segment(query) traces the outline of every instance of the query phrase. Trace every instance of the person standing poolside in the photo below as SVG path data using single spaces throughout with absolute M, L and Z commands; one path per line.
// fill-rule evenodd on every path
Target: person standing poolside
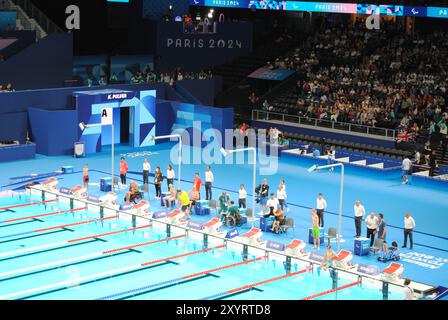
M 384 219 L 384 217 L 382 213 L 379 213 L 378 216 L 378 233 L 377 235 L 378 239 L 382 239 L 382 240 L 386 241 L 387 225 Z
M 260 215 L 264 215 L 264 208 L 266 207 L 269 195 L 269 186 L 266 179 L 264 179 L 261 187 L 260 196 Z
M 85 164 L 83 170 L 83 183 L 84 187 L 88 189 L 89 183 L 89 171 L 88 164 Z
M 125 186 L 126 184 L 126 176 L 129 169 L 127 162 L 126 162 L 124 157 L 122 157 L 120 163 L 120 172 L 121 184 Z
M 193 189 L 198 192 L 199 198 L 200 201 L 200 193 L 202 184 L 202 180 L 198 172 L 196 172 L 195 175 L 195 177 L 193 181 Z
M 212 200 L 212 187 L 214 180 L 214 176 L 210 166 L 208 166 L 205 173 L 205 184 L 206 196 L 206 200 Z
M 321 193 L 320 192 L 316 201 L 317 205 L 316 210 L 317 208 L 317 214 L 319 218 L 319 226 L 323 228 L 324 226 L 324 213 L 327 207 L 327 203 L 325 199 L 323 198 L 323 194 Z
M 289 208 L 286 201 L 287 200 L 286 187 L 284 179 L 280 180 L 280 184 L 277 190 L 277 198 L 279 201 L 280 206 L 283 211 L 284 209 L 285 208 L 286 208 L 286 212 L 289 212 L 290 209 Z
M 317 214 L 316 210 L 313 208 L 311 212 L 312 214 L 312 233 L 314 248 L 320 250 L 320 234 L 319 221 L 319 217 Z
M 191 221 L 190 210 L 190 200 L 187 192 L 181 190 L 177 190 L 178 200 L 178 205 L 179 209 L 187 215 L 189 221 L 190 219 Z
M 151 167 L 147 159 L 144 159 L 143 166 L 143 184 L 149 185 L 149 174 L 151 170 Z
M 375 212 L 372 211 L 368 217 L 366 218 L 367 232 L 367 238 L 370 238 L 370 247 L 372 247 L 374 243 L 375 236 L 377 232 L 378 224 L 378 218 L 376 217 Z
M 408 175 L 409 175 L 411 170 L 412 164 L 411 160 L 407 157 L 406 156 L 403 160 L 402 165 L 402 184 L 408 184 L 409 180 L 408 179 Z
M 246 208 L 247 190 L 246 192 L 245 188 L 244 184 L 241 184 L 240 187 L 239 192 L 239 196 L 238 205 L 240 209 L 242 208 L 246 209 Z
M 169 190 L 170 186 L 170 185 L 174 185 L 175 173 L 175 172 L 172 167 L 172 165 L 168 165 L 168 167 L 166 175 L 167 179 L 167 184 Z
M 414 229 L 416 226 L 415 220 L 412 218 L 409 212 L 407 212 L 404 219 L 404 243 L 402 247 L 402 248 L 406 248 L 407 246 L 407 240 L 409 236 L 410 244 L 410 250 L 414 249 L 413 248 L 413 233 Z
M 328 165 L 334 164 L 336 157 L 336 151 L 334 146 L 331 146 L 330 150 L 328 152 Z M 332 167 L 328 170 L 331 172 L 333 172 L 334 171 L 334 167 Z
M 155 171 L 154 178 L 154 184 L 156 193 L 155 197 L 157 198 L 155 199 L 160 199 L 162 195 L 161 189 L 161 185 L 163 181 L 163 176 L 161 172 L 160 167 L 157 167 Z
M 354 206 L 354 213 L 355 225 L 356 233 L 355 237 L 359 238 L 360 237 L 361 237 L 362 222 L 364 218 L 365 213 L 365 209 L 363 205 L 361 204 L 359 200 L 357 200 Z

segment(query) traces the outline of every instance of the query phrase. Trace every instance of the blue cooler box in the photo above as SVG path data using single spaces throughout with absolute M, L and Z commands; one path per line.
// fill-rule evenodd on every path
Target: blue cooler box
M 364 256 L 369 255 L 370 251 L 370 239 L 366 238 L 356 238 L 354 241 L 354 254 L 360 256 Z
M 272 227 L 274 223 L 275 219 L 274 217 L 267 218 L 261 217 L 260 220 L 260 229 L 264 232 L 270 232 L 270 230 Z
M 73 166 L 63 166 L 61 170 L 62 170 L 62 172 L 66 174 L 70 173 L 74 173 L 74 169 Z
M 102 178 L 100 181 L 100 190 L 104 192 L 111 192 L 112 190 L 112 178 L 108 177 L 106 178 Z
M 320 241 L 321 245 L 325 244 L 325 238 L 324 236 L 325 230 L 324 228 L 320 228 Z M 314 244 L 312 233 L 312 228 L 309 228 L 309 244 Z
M 195 210 L 195 214 L 198 215 L 202 216 L 206 215 L 210 215 L 210 208 L 208 208 L 209 204 L 209 201 L 207 200 L 198 200 L 200 201 L 196 201 Z

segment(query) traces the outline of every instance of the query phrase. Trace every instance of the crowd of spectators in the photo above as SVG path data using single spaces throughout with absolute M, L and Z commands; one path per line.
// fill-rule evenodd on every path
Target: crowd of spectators
M 9 83 L 6 85 L 0 84 L 0 93 L 5 92 L 13 92 L 15 91 L 13 85 L 10 83 Z
M 295 105 L 286 107 L 280 103 L 264 101 L 262 106 L 262 110 L 298 115 L 315 119 L 354 123 L 369 126 L 398 129 L 406 137 L 416 138 L 423 126 L 431 126 L 431 131 L 435 133 L 445 132 L 447 123 L 446 104 L 448 85 L 448 33 L 436 31 L 430 34 L 412 34 L 396 29 L 395 25 L 383 23 L 381 30 L 368 30 L 360 25 L 360 20 L 357 25 L 325 27 L 309 36 L 292 54 L 267 63 L 267 68 L 283 68 L 297 70 L 299 79 L 295 93 L 297 98 Z M 249 99 L 255 104 L 258 100 L 254 93 Z

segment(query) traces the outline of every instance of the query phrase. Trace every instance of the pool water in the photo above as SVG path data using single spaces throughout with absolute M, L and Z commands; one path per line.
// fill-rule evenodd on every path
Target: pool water
M 222 241 L 210 241 L 208 250 L 204 252 L 200 241 L 173 231 L 172 240 L 166 241 L 167 236 L 163 229 L 142 225 L 135 231 L 129 222 L 108 216 L 101 220 L 98 213 L 86 209 L 79 203 L 75 203 L 73 212 L 68 202 L 56 201 L 41 204 L 41 199 L 23 194 L 0 198 L 0 208 L 37 202 L 37 204 L 16 207 L 0 211 L 0 299 L 65 300 L 126 299 L 165 299 L 169 300 L 184 299 L 189 300 L 204 299 L 255 300 L 259 299 L 276 300 L 302 299 L 331 289 L 333 281 L 328 272 L 318 269 L 311 271 L 301 262 L 293 260 L 291 273 L 302 273 L 275 281 L 263 283 L 271 279 L 287 275 L 282 261 L 264 258 L 262 252 L 252 253 L 245 262 L 239 249 L 224 248 Z M 362 283 L 315 299 L 371 300 L 382 299 L 382 292 L 378 284 Z M 358 280 L 339 274 L 338 287 Z M 389 299 L 403 299 L 400 289 L 391 289 Z

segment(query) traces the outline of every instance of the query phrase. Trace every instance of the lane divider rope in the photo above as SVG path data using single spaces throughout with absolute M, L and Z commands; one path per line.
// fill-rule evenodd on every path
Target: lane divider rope
M 225 247 L 225 245 L 220 245 L 215 247 L 194 251 L 150 261 L 148 262 L 137 264 L 103 272 L 90 275 L 78 278 L 50 284 L 39 287 L 29 289 L 0 296 L 0 300 L 10 299 L 16 297 L 54 289 L 60 287 L 78 285 L 91 280 L 103 277 L 107 277 L 116 274 L 129 272 L 147 267 L 147 266 L 161 263 L 176 259 L 207 252 Z
M 175 283 L 178 283 L 187 280 L 203 276 L 209 274 L 240 266 L 249 264 L 254 262 L 263 260 L 268 257 L 264 256 L 263 257 L 259 257 L 255 259 L 248 260 L 237 263 L 232 264 L 196 273 L 172 279 L 161 282 L 155 283 L 141 287 L 113 294 L 103 297 L 96 299 L 97 300 L 110 300 L 110 299 L 135 293 L 149 289 Z
M 154 241 L 137 244 L 106 251 L 98 252 L 82 256 L 75 257 L 67 259 L 56 261 L 51 262 L 39 265 L 29 267 L 21 269 L 18 269 L 6 272 L 0 273 L 0 278 L 18 274 L 24 273 L 54 266 L 61 265 L 68 263 L 73 263 L 73 262 L 86 260 L 98 257 L 104 255 L 109 255 L 112 253 L 138 248 L 139 247 L 148 246 L 168 241 L 185 237 L 185 235 L 179 235 L 181 236 L 170 237 Z
M 299 300 L 310 300 L 326 295 L 342 290 L 361 284 L 361 281 L 356 281 L 356 282 L 342 286 L 332 289 L 316 294 L 310 296 L 305 298 Z

